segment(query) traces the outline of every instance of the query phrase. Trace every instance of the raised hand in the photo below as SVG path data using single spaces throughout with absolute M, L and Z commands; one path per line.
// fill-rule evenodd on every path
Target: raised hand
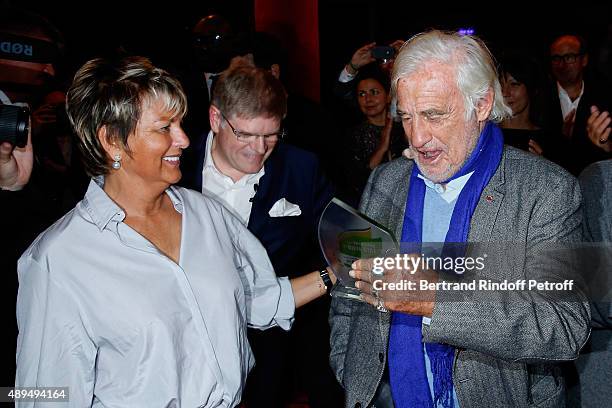
M 608 153 L 612 151 L 612 146 L 609 138 L 611 130 L 610 126 L 611 120 L 610 115 L 608 111 L 600 112 L 597 106 L 591 106 L 591 114 L 587 121 L 587 133 L 590 140 L 594 145 Z
M 27 184 L 31 175 L 33 163 L 33 150 L 31 140 L 31 130 L 28 131 L 28 140 L 26 146 L 22 148 L 16 147 L 7 142 L 0 144 L 0 188 L 13 191 L 19 190 Z
M 356 74 L 359 69 L 364 66 L 375 61 L 371 54 L 371 49 L 376 46 L 376 42 L 374 42 L 367 44 L 356 50 L 347 66 L 347 71 L 351 74 Z

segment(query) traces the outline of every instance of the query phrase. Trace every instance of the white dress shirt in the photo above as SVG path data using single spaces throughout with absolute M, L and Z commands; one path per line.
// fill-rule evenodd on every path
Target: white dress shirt
M 571 99 L 565 89 L 558 83 L 557 84 L 558 92 L 562 114 L 562 118 L 566 119 L 569 113 L 573 110 L 577 110 L 580 100 L 584 92 L 584 82 L 582 82 L 581 90 L 579 95 L 573 102 Z
M 440 183 L 436 183 L 426 178 L 420 174 L 416 176 L 423 180 L 426 186 L 436 192 L 445 202 L 449 204 L 457 199 L 463 188 L 467 183 L 471 177 L 474 172 L 472 171 L 462 176 L 452 180 L 444 185 Z
M 202 192 L 212 196 L 222 203 L 240 219 L 244 225 L 248 225 L 249 220 L 252 207 L 252 199 L 254 196 L 260 179 L 265 174 L 265 170 L 263 166 L 258 173 L 245 175 L 239 181 L 235 182 L 229 177 L 220 172 L 215 165 L 212 155 L 212 145 L 214 138 L 214 133 L 210 131 L 206 142 L 204 163 L 202 173 Z
M 265 250 L 256 238 L 220 204 L 198 192 L 172 186 L 166 191 L 176 211 L 182 214 L 182 231 L 179 264 L 174 262 L 124 222 L 125 214 L 107 195 L 97 183 L 103 184 L 103 178 L 91 182 L 85 197 L 74 209 L 39 236 L 18 261 L 19 289 L 17 305 L 18 337 L 16 387 L 69 386 L 69 403 L 51 403 L 55 407 L 234 407 L 239 403 L 247 375 L 254 363 L 246 334 L 247 326 L 263 329 L 277 325 L 288 330 L 293 322 L 294 301 L 289 280 L 276 277 Z M 34 406 L 24 402 L 18 406 Z

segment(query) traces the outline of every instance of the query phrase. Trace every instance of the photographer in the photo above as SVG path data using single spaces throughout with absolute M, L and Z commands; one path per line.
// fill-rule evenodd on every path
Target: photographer
M 350 60 L 341 71 L 334 87 L 334 94 L 348 103 L 354 104 L 355 99 L 353 82 L 361 69 L 374 62 L 378 61 L 380 69 L 389 75 L 393 67 L 395 57 L 404 43 L 404 40 L 396 40 L 387 46 L 377 46 L 375 41 L 361 47 L 355 51 Z
M 13 352 L 16 338 L 15 305 L 17 288 L 16 261 L 18 256 L 32 239 L 39 228 L 39 211 L 45 207 L 32 193 L 32 183 L 30 177 L 34 163 L 32 143 L 32 139 L 39 124 L 37 120 L 39 112 L 32 112 L 32 132 L 26 129 L 27 117 L 16 121 L 22 125 L 14 125 L 16 118 L 6 113 L 12 110 L 14 115 L 14 106 L 29 106 L 33 108 L 37 106 L 49 83 L 56 76 L 55 63 L 59 62 L 63 41 L 61 33 L 46 19 L 40 16 L 2 3 L 0 7 L 0 87 L 0 105 L 3 130 L 8 127 L 21 128 L 23 136 L 20 143 L 16 134 L 0 130 L 0 211 L 3 215 L 0 224 L 0 229 L 11 236 L 0 249 L 0 269 L 3 273 L 4 279 L 1 293 L 3 313 L 1 317 L 6 324 L 5 337 L 8 341 L 0 355 L 0 365 L 5 368 L 0 376 L 0 384 L 11 384 L 14 380 L 15 358 Z
M 5 190 L 14 191 L 21 190 L 28 182 L 32 171 L 33 161 L 33 152 L 30 135 L 28 131 L 28 141 L 25 147 L 21 148 L 15 146 L 8 142 L 4 142 L 0 144 L 0 189 Z
M 58 30 L 43 17 L 15 8 L 2 6 L 0 10 L 0 42 L 3 46 L 0 50 L 0 101 L 1 105 L 34 106 L 41 91 L 55 75 L 53 63 L 57 61 L 63 42 L 62 37 Z M 28 127 L 27 143 L 22 147 L 16 147 L 13 139 L 15 135 L 4 133 L 0 135 L 0 188 L 13 191 L 22 189 L 29 182 L 33 164 L 33 155 L 30 132 Z M 0 112 L 1 125 L 3 129 L 10 127 L 18 127 L 8 109 L 4 108 Z M 33 125 L 37 125 L 37 112 L 33 112 Z M 22 133 L 25 126 L 21 123 Z

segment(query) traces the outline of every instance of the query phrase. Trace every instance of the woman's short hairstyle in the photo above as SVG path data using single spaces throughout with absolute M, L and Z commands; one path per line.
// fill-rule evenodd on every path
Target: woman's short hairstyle
M 135 130 L 145 104 L 160 98 L 163 100 L 166 109 L 176 117 L 183 118 L 187 109 L 186 97 L 179 81 L 163 70 L 155 67 L 146 57 L 125 57 L 117 60 L 99 58 L 88 61 L 76 73 L 66 99 L 66 110 L 71 124 L 78 138 L 86 171 L 91 176 L 103 175 L 110 171 L 110 159 L 98 137 L 99 130 L 105 127 L 108 140 L 129 153 L 129 137 Z
M 464 98 L 467 119 L 473 115 L 479 102 L 491 88 L 494 93 L 493 107 L 488 119 L 496 123 L 510 116 L 511 109 L 505 104 L 493 57 L 484 43 L 476 37 L 457 33 L 434 30 L 415 35 L 403 45 L 395 61 L 392 77 L 392 94 L 396 96 L 398 80 L 407 76 L 421 69 L 425 63 L 434 61 L 455 66 L 457 85 Z
M 223 72 L 213 87 L 212 102 L 227 118 L 236 117 L 251 119 L 257 117 L 276 118 L 281 120 L 285 117 L 287 109 L 287 95 L 282 83 L 267 70 L 249 66 L 241 65 Z

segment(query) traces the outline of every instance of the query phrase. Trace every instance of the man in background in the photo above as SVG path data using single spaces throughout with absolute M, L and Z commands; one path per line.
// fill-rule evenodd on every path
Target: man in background
M 331 186 L 322 173 L 316 155 L 282 142 L 284 131 L 282 121 L 287 111 L 287 96 L 283 85 L 269 70 L 250 66 L 236 66 L 222 73 L 214 87 L 209 112 L 211 131 L 199 140 L 192 142 L 196 163 L 194 167 L 185 169 L 183 182 L 186 186 L 215 197 L 236 215 L 260 241 L 266 249 L 278 276 L 302 277 L 314 270 L 321 270 L 321 278 L 325 279 L 325 265 L 317 240 L 317 229 L 320 216 L 333 195 Z M 282 408 L 286 402 L 294 374 L 298 375 L 298 388 L 306 390 L 311 407 L 336 407 L 341 405 L 341 394 L 331 372 L 327 359 L 329 351 L 329 329 L 326 318 L 329 310 L 329 296 L 324 296 L 297 310 L 295 325 L 289 333 L 274 328 L 265 331 L 249 330 L 249 341 L 256 360 L 256 366 L 250 374 L 245 391 L 245 400 L 249 408 Z M 331 289 L 331 283 L 326 283 L 326 288 Z
M 600 140 L 590 140 L 587 133 L 587 121 L 598 117 L 600 111 L 609 110 L 610 90 L 609 86 L 587 75 L 587 68 L 589 61 L 589 56 L 585 40 L 578 35 L 564 35 L 557 38 L 551 43 L 549 56 L 552 76 L 555 81 L 551 94 L 549 104 L 549 115 L 547 127 L 551 133 L 562 138 L 553 144 L 552 158 L 573 174 L 577 176 L 586 166 L 593 162 L 609 158 L 608 138 Z
M 404 45 L 393 66 L 392 89 L 397 94 L 397 109 L 410 145 L 411 160 L 401 158 L 377 167 L 371 175 L 359 205 L 363 213 L 392 231 L 406 256 L 430 244 L 473 243 L 499 245 L 487 247 L 486 269 L 479 275 L 495 281 L 533 278 L 550 273 L 548 269 L 556 264 L 543 257 L 542 250 L 559 243 L 573 244 L 581 241 L 580 191 L 576 180 L 550 161 L 504 145 L 502 132 L 495 124 L 511 114 L 505 104 L 493 59 L 483 42 L 474 37 L 432 30 L 415 36 Z M 575 359 L 589 335 L 589 310 L 585 295 L 579 290 L 568 294 L 569 301 L 558 301 L 550 294 L 500 291 L 475 291 L 457 301 L 452 290 L 410 291 L 376 290 L 386 283 L 397 285 L 397 278 L 436 283 L 444 279 L 459 282 L 461 277 L 424 268 L 390 270 L 376 276 L 370 260 L 355 261 L 352 273 L 366 303 L 334 297 L 330 316 L 332 351 L 329 358 L 337 378 L 346 391 L 346 407 L 481 407 L 536 406 L 553 408 L 564 405 L 564 383 L 558 361 Z M 512 242 L 515 257 L 507 257 L 507 243 Z M 373 277 L 383 280 L 375 288 Z

